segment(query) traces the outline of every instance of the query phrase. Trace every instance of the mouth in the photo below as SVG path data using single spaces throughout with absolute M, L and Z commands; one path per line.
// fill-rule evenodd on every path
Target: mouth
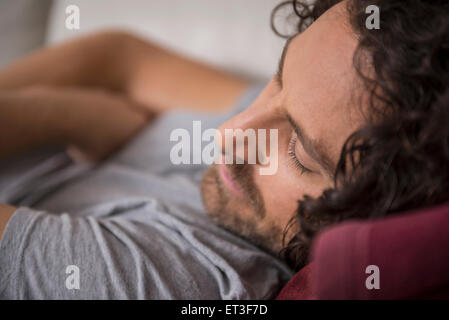
M 227 188 L 229 190 L 234 194 L 239 197 L 243 198 L 244 196 L 244 192 L 241 186 L 233 179 L 232 175 L 228 166 L 224 164 L 219 164 L 218 167 L 219 174 L 220 178 L 223 183 Z

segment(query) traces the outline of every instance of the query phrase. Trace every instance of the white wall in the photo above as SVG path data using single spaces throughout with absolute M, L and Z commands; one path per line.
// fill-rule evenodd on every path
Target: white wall
M 270 12 L 281 0 L 55 0 L 49 22 L 47 36 L 47 43 L 54 43 L 89 32 L 112 27 L 132 30 L 145 37 L 177 51 L 217 66 L 241 73 L 256 79 L 269 79 L 275 71 L 284 41 L 276 36 L 270 29 Z M 79 5 L 81 16 L 81 28 L 78 32 L 65 29 L 65 8 L 72 4 Z
M 45 37 L 47 17 L 48 12 L 51 4 L 51 0 L 0 0 L 0 68 L 33 50 L 38 48 L 43 45 Z

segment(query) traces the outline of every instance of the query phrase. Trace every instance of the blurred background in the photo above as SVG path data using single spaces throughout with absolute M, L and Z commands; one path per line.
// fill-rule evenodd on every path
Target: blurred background
M 141 0 L 0 0 L 0 68 L 39 47 L 50 45 L 99 30 L 114 28 L 128 30 L 174 51 L 232 72 L 243 75 L 250 79 L 264 81 L 270 78 L 275 71 L 285 40 L 275 35 L 270 26 L 270 13 L 280 0 Z M 80 10 L 80 30 L 68 30 L 65 25 L 66 9 L 70 5 L 77 5 Z

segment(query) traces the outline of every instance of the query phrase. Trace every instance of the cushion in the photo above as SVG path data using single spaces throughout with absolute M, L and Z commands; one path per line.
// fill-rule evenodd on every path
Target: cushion
M 428 298 L 449 298 L 449 237 L 449 203 L 434 207 L 421 209 L 371 221 L 351 221 L 329 228 L 317 236 L 311 251 L 311 264 L 304 268 L 291 279 L 279 294 L 278 299 L 405 299 Z M 373 275 L 373 271 L 366 268 L 373 265 L 379 268 L 379 289 L 374 288 L 368 289 L 366 284 L 367 278 Z

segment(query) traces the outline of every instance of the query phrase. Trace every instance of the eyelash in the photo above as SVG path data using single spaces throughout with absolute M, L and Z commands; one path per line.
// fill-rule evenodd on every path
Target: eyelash
M 301 174 L 307 173 L 311 172 L 311 170 L 305 167 L 299 160 L 296 155 L 295 150 L 295 146 L 297 141 L 297 137 L 294 135 L 293 134 L 288 144 L 288 154 L 293 163 L 295 167 L 301 171 Z

